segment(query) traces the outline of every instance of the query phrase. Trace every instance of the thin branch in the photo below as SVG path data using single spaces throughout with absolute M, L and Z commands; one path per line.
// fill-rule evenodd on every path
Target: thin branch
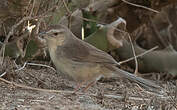
M 23 66 L 19 68 L 16 69 L 15 72 L 18 71 L 19 71 L 25 68 L 25 67 L 27 63 L 26 61 Z M 15 62 L 14 62 L 15 64 L 17 63 Z
M 35 66 L 39 66 L 49 68 L 53 70 L 55 72 L 57 71 L 52 67 L 47 65 L 41 64 L 31 63 L 25 62 L 23 66 L 19 68 L 18 68 L 14 71 L 19 71 L 25 68 L 27 64 L 28 65 Z M 14 63 L 15 63 L 15 62 L 14 61 Z
M 26 65 L 38 66 L 50 68 L 51 69 L 55 72 L 57 71 L 52 67 L 47 65 L 42 64 L 30 63 L 25 62 L 22 67 L 20 67 L 15 70 L 15 72 L 22 70 L 26 67 Z M 2 73 L 2 75 L 1 73 L 0 78 L 4 76 L 4 75 L 8 73 L 6 72 Z M 18 67 L 18 66 L 15 61 L 14 62 L 16 66 L 17 67 Z
M 69 16 L 68 17 L 68 27 L 70 30 L 71 26 L 71 22 L 72 16 L 71 15 L 72 13 L 69 9 L 65 1 L 66 0 L 62 0 L 65 8 L 66 8 L 66 10 Z
M 51 69 L 56 72 L 56 70 L 54 68 L 47 65 L 39 64 L 29 63 L 25 62 L 23 66 L 21 67 L 18 66 L 15 61 L 14 60 L 15 65 L 17 65 L 16 67 L 18 68 L 14 71 L 16 72 L 21 70 L 25 68 L 27 64 L 28 65 L 34 65 L 46 67 Z M 39 81 L 46 85 L 47 87 L 48 85 L 46 83 L 39 79 L 35 77 L 30 73 L 27 73 L 34 78 L 35 78 Z
M 86 18 L 79 16 L 74 16 L 76 17 L 86 21 L 94 22 L 98 24 L 107 25 L 107 23 L 102 22 L 95 20 Z
M 138 63 L 136 54 L 135 49 L 132 42 L 131 37 L 130 38 L 129 34 L 127 34 L 130 41 L 131 47 L 132 47 L 132 51 L 134 56 L 135 62 L 135 68 L 136 66 L 134 74 L 138 75 L 136 74 L 138 74 Z
M 144 6 L 132 3 L 125 0 L 120 0 L 125 3 L 133 6 L 142 8 L 156 13 L 160 13 L 160 12 L 151 8 L 146 7 Z
M 127 62 L 135 59 L 135 57 L 137 58 L 145 55 L 146 54 L 147 54 L 153 51 L 159 47 L 157 46 L 154 47 L 138 55 L 134 55 L 136 56 L 128 59 L 124 61 L 119 62 L 118 64 L 120 65 Z M 74 16 L 80 18 L 84 20 L 98 23 L 106 25 L 106 23 L 103 23 L 95 20 L 89 19 L 82 17 L 78 16 Z M 130 39 L 129 33 L 123 30 L 121 30 L 116 27 L 111 25 L 114 29 L 120 32 L 128 34 L 128 35 Z M 136 59 L 135 62 L 137 62 Z M 132 45 L 132 42 L 131 43 Z
M 14 30 L 21 24 L 25 21 L 39 18 L 48 17 L 50 16 L 39 16 L 29 17 L 30 16 L 22 18 L 19 22 L 14 25 L 13 25 L 11 29 L 6 37 L 5 41 L 4 39 L 4 44 L 2 46 L 0 50 L 0 56 L 1 60 L 0 58 L 1 62 L 0 60 L 1 65 L 2 65 L 4 57 L 4 53 L 6 44 L 7 44 L 10 37 L 10 36 L 14 34 Z M 2 58 L 1 56 L 2 54 Z
M 11 41 L 6 43 L 7 44 L 5 45 L 14 43 L 19 40 L 20 40 L 29 35 L 30 32 L 28 31 L 32 31 L 28 29 L 24 31 L 23 34 Z M 4 44 L 3 42 L 2 44 Z
M 63 5 L 61 0 L 59 0 L 56 4 L 43 13 L 43 15 L 45 15 L 49 13 L 50 12 L 54 12 L 58 9 L 60 9 Z M 43 22 L 43 23 L 48 24 L 51 24 L 49 23 L 53 18 L 55 16 L 51 15 L 53 16 L 50 16 L 49 21 L 48 19 L 47 23 L 44 21 Z
M 10 84 L 20 88 L 33 90 L 46 92 L 59 93 L 74 93 L 72 91 L 68 91 L 56 90 L 43 89 L 37 88 L 32 87 L 23 85 L 22 84 L 18 84 L 14 82 L 11 82 L 2 78 L 0 78 L 0 80 L 8 84 Z
M 63 3 L 65 8 L 66 8 L 66 10 L 70 16 L 71 12 L 68 7 L 65 1 L 66 0 L 62 0 Z
M 5 45 L 7 43 L 11 35 L 13 35 L 15 29 L 21 24 L 25 21 L 39 18 L 50 17 L 48 16 L 37 16 L 31 17 L 27 16 L 29 17 L 25 17 L 20 20 L 17 24 L 13 25 L 5 40 L 4 41 Z
M 153 51 L 159 47 L 157 46 L 154 47 L 136 56 L 136 58 L 144 56 L 144 55 L 149 53 Z M 123 61 L 119 62 L 119 66 L 120 65 L 124 63 L 128 62 L 135 59 L 135 57 L 132 57 L 128 59 Z
M 31 10 L 29 16 L 32 16 L 36 2 L 36 0 L 33 0 L 32 8 L 29 10 Z
M 27 63 L 27 65 L 37 66 L 46 67 L 51 69 L 56 72 L 56 70 L 52 67 L 47 65 L 41 64 L 31 63 Z
M 33 90 L 38 91 L 53 93 L 66 93 L 71 94 L 74 92 L 72 91 L 57 90 L 44 89 L 36 88 L 28 86 L 22 85 L 23 84 L 18 84 L 14 82 L 11 82 L 2 78 L 0 78 L 0 80 L 8 84 L 13 85 L 20 88 L 25 89 Z M 104 97 L 118 99 L 122 100 L 120 99 L 124 99 L 124 96 L 118 95 L 113 95 L 105 94 Z M 128 97 L 129 100 L 135 100 L 142 101 L 146 100 L 148 101 L 151 99 L 145 98 L 135 97 L 131 96 L 133 97 Z M 96 94 L 92 94 L 88 93 L 90 94 L 85 93 L 81 93 L 79 92 L 76 94 L 81 95 L 85 95 L 97 97 L 98 95 Z M 167 100 L 169 99 L 169 97 L 157 94 L 153 94 L 155 95 L 162 99 Z
M 7 72 L 5 72 L 1 74 L 0 77 L 0 78 L 7 74 Z

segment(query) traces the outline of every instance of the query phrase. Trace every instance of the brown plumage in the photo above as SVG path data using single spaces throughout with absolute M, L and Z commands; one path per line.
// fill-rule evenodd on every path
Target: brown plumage
M 50 55 L 51 58 L 57 70 L 72 77 L 73 79 L 79 83 L 87 82 L 88 86 L 86 89 L 92 84 L 93 84 L 101 77 L 108 77 L 117 76 L 126 78 L 137 83 L 141 86 L 150 91 L 158 91 L 162 88 L 153 82 L 136 76 L 132 74 L 122 70 L 115 66 L 119 64 L 113 59 L 113 57 L 101 50 L 100 50 L 93 46 L 79 39 L 74 35 L 72 33 L 68 28 L 62 25 L 57 25 L 51 27 L 42 34 L 44 37 L 46 39 Z

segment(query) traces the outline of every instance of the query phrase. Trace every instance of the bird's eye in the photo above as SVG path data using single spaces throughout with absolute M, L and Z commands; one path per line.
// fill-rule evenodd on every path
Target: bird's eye
M 56 32 L 52 34 L 56 35 L 54 36 L 57 36 L 59 34 Z

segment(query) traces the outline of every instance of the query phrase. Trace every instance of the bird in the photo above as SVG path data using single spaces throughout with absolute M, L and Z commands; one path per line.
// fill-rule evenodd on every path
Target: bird
M 56 68 L 56 70 L 61 72 L 69 76 L 74 80 L 77 82 L 77 87 L 76 87 L 74 92 L 76 92 L 80 89 L 83 84 L 86 84 L 86 87 L 82 90 L 85 91 L 91 86 L 95 84 L 101 77 L 105 77 L 108 78 L 117 76 L 123 78 L 130 80 L 136 83 L 147 90 L 151 92 L 157 92 L 161 91 L 162 87 L 154 82 L 150 80 L 146 79 L 136 76 L 133 74 L 123 70 L 117 67 L 119 65 L 118 63 L 112 56 L 105 52 L 78 38 L 70 31 L 68 27 L 64 26 L 65 25 L 57 24 L 59 25 L 54 25 L 50 26 L 44 31 L 40 33 L 39 32 L 39 36 L 45 39 L 51 59 Z

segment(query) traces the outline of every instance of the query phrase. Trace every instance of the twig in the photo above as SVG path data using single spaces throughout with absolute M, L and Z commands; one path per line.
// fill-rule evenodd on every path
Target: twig
M 120 0 L 127 4 L 137 7 L 138 7 L 149 10 L 150 11 L 157 13 L 161 13 L 160 12 L 151 8 L 150 8 L 140 5 L 129 2 L 125 0 Z
M 16 69 L 15 72 L 19 71 L 25 68 L 28 63 L 26 61 L 23 66 L 19 68 Z M 35 78 L 46 85 L 47 87 L 48 85 L 46 83 L 39 79 L 35 77 L 30 73 L 27 73 L 34 78 Z M 17 65 L 16 62 L 14 60 L 15 65 Z M 49 67 L 53 69 L 52 70 L 55 68 Z M 37 65 L 36 63 L 35 65 Z M 15 66 L 17 67 L 19 66 Z M 39 65 L 39 64 L 38 63 L 38 65 Z M 41 65 L 40 64 L 40 66 L 41 66 Z M 55 72 L 56 72 L 56 71 L 55 70 Z
M 144 54 L 147 54 L 153 51 L 159 47 L 157 46 L 156 46 L 152 48 L 151 49 L 144 52 L 138 55 L 136 55 L 135 54 L 136 58 L 146 55 Z M 100 23 L 99 21 L 94 20 L 85 18 L 84 17 L 76 16 L 74 16 L 80 18 L 84 20 L 93 22 Z M 116 30 L 120 32 L 122 32 L 128 34 L 129 38 L 130 38 L 129 33 L 123 30 L 121 30 L 116 27 L 111 25 L 111 27 L 112 27 Z M 119 62 L 118 64 L 120 65 L 127 62 L 135 59 L 135 57 L 131 57 L 133 58 L 130 58 L 124 61 Z M 101 24 L 107 25 L 105 24 L 107 23 L 102 23 L 101 21 Z M 138 60 L 135 60 L 135 64 L 137 61 Z M 135 73 L 137 71 L 136 69 Z M 132 46 L 132 41 L 131 44 Z M 132 39 L 130 39 L 130 40 L 131 40 Z
M 128 98 L 127 101 L 128 99 L 130 100 L 143 101 L 145 100 L 148 101 L 152 99 L 147 98 L 133 97 L 127 97 Z M 120 95 L 103 95 L 108 98 L 120 99 L 124 99 L 125 97 Z
M 153 51 L 159 47 L 157 46 L 154 47 L 136 56 L 136 58 L 140 57 L 144 56 L 144 55 L 149 53 Z M 128 62 L 134 59 L 135 59 L 135 57 L 132 57 L 128 59 L 123 61 L 119 62 L 119 66 L 120 65 L 124 63 Z
M 58 9 L 63 6 L 62 1 L 61 0 L 57 0 L 59 1 L 53 6 L 45 12 L 42 14 L 44 15 L 48 14 L 50 12 L 55 12 L 56 9 Z M 44 21 L 42 22 L 46 24 L 51 24 L 49 23 L 53 18 L 55 16 L 52 15 L 47 22 L 47 23 Z
M 130 41 L 131 47 L 132 47 L 132 51 L 134 56 L 135 62 L 135 68 L 136 66 L 134 74 L 137 75 L 138 73 L 138 63 L 136 54 L 135 49 L 132 42 L 131 37 L 130 38 L 129 34 L 127 34 Z
M 2 57 L 0 56 L 2 59 L 0 59 L 1 61 L 0 60 L 1 65 L 2 65 L 4 57 L 4 54 L 6 44 L 7 44 L 10 37 L 10 36 L 14 34 L 14 30 L 21 24 L 25 21 L 28 20 L 40 18 L 43 17 L 41 18 L 46 17 L 50 17 L 48 16 L 39 16 L 29 17 L 30 16 L 22 18 L 19 22 L 14 25 L 13 25 L 11 29 L 6 37 L 5 41 L 4 39 L 4 44 L 2 46 L 0 50 L 0 55 L 3 55 Z
M 25 67 L 27 63 L 26 61 L 23 66 L 19 68 L 16 69 L 15 72 L 18 71 L 19 71 L 25 68 Z M 14 63 L 16 64 L 15 61 Z
M 41 64 L 29 63 L 26 64 L 28 65 L 37 66 L 46 67 L 51 69 L 56 72 L 56 70 L 52 67 L 47 65 Z
M 30 31 L 29 33 L 30 30 L 26 29 L 28 30 L 25 30 L 23 34 L 16 38 L 12 41 L 5 43 L 7 44 L 5 45 L 14 43 L 19 40 L 20 40 L 29 35 Z M 3 42 L 2 44 L 4 44 Z
M 32 87 L 23 85 L 22 84 L 18 84 L 13 82 L 11 82 L 2 78 L 0 78 L 0 80 L 8 84 L 10 84 L 20 88 L 28 89 L 33 90 L 46 92 L 59 93 L 74 93 L 72 91 L 68 91 L 56 90 L 43 89 L 37 88 Z
M 28 20 L 35 19 L 37 17 L 25 17 L 21 19 L 17 24 L 13 25 L 5 40 L 4 43 L 5 45 L 7 43 L 11 35 L 13 35 L 15 29 L 21 24 L 25 21 Z
M 54 93 L 67 93 L 71 94 L 74 92 L 72 91 L 68 91 L 60 90 L 56 90 L 44 89 L 36 88 L 28 86 L 22 85 L 23 84 L 19 84 L 12 82 L 11 82 L 2 78 L 0 78 L 0 80 L 8 84 L 10 84 L 23 89 L 27 89 L 32 90 L 45 92 Z M 104 97 L 118 99 L 124 99 L 124 96 L 118 95 L 113 95 L 105 94 Z M 151 99 L 145 98 L 135 97 L 131 96 L 133 97 L 128 97 L 129 100 L 136 100 L 140 101 L 145 100 L 149 101 Z M 90 94 L 82 93 L 79 92 L 76 94 L 81 95 L 85 95 L 97 97 L 99 95 L 95 94 Z M 168 97 L 164 97 L 166 96 L 155 94 L 160 98 L 166 100 L 170 98 Z
M 4 76 L 4 74 L 5 76 L 7 72 L 5 72 L 1 74 L 0 77 L 0 78 Z
M 131 36 L 130 38 L 129 33 L 123 30 L 118 29 L 114 26 L 111 26 L 111 27 L 120 32 L 126 33 L 127 34 L 130 41 L 133 53 L 134 57 L 128 59 L 124 61 L 119 62 L 118 64 L 120 65 L 121 64 L 129 61 L 135 59 L 135 66 L 136 64 L 135 74 L 139 73 L 138 72 L 138 64 L 137 57 L 140 57 L 158 48 L 158 46 L 155 47 L 149 50 L 145 51 L 145 52 L 138 55 L 136 55 L 135 50 L 132 43 Z M 85 18 L 79 16 L 75 16 L 80 18 L 81 18 L 81 19 L 93 22 L 97 22 L 98 24 L 98 21 Z M 106 23 L 102 23 L 100 24 L 104 24 Z
M 3 63 L 5 51 L 5 45 L 4 42 L 0 50 L 0 65 L 4 64 Z
M 68 27 L 70 30 L 71 26 L 71 21 L 72 17 L 71 14 L 72 14 L 67 5 L 65 1 L 66 0 L 62 0 L 63 3 L 65 8 L 66 8 L 66 12 L 67 11 L 69 16 L 68 17 Z
M 29 10 L 31 10 L 29 16 L 32 16 L 36 2 L 36 0 L 33 0 L 32 8 Z
M 110 25 L 106 23 L 95 20 L 86 18 L 79 16 L 73 16 L 79 18 L 86 21 L 94 22 L 98 24 L 100 24 L 104 26 L 104 25 L 108 25 L 112 27 L 116 30 L 120 32 L 122 32 L 127 34 L 129 33 L 125 31 L 117 28 L 116 26 Z M 118 21 L 124 22 L 125 20 L 123 18 L 119 17 L 117 21 L 120 20 Z
M 66 8 L 66 10 L 70 16 L 71 12 L 66 4 L 65 0 L 62 0 L 63 3 L 65 8 Z
M 31 17 L 27 16 L 29 17 L 25 17 L 20 20 L 17 24 L 13 25 L 5 40 L 4 39 L 4 43 L 7 43 L 11 35 L 13 35 L 15 29 L 21 24 L 25 21 L 39 18 L 50 17 L 48 16 L 37 16 Z
M 79 18 L 86 21 L 94 22 L 98 24 L 107 25 L 107 23 L 102 22 L 95 20 L 86 18 L 79 16 L 73 16 Z
M 19 71 L 25 68 L 27 64 L 28 65 L 39 66 L 46 67 L 51 69 L 55 72 L 57 71 L 52 67 L 47 65 L 41 64 L 29 63 L 25 62 L 23 66 L 19 68 L 16 69 L 15 72 Z M 1 74 L 0 77 L 0 78 L 4 76 L 7 72 L 5 72 Z M 16 66 L 17 67 L 18 67 L 15 61 L 14 62 Z
M 51 69 L 55 72 L 57 71 L 52 67 L 47 65 L 41 64 L 31 63 L 25 62 L 23 66 L 15 70 L 15 71 L 19 71 L 25 68 L 27 66 L 25 65 L 37 66 L 46 67 Z M 15 63 L 15 62 L 14 61 L 14 63 Z

